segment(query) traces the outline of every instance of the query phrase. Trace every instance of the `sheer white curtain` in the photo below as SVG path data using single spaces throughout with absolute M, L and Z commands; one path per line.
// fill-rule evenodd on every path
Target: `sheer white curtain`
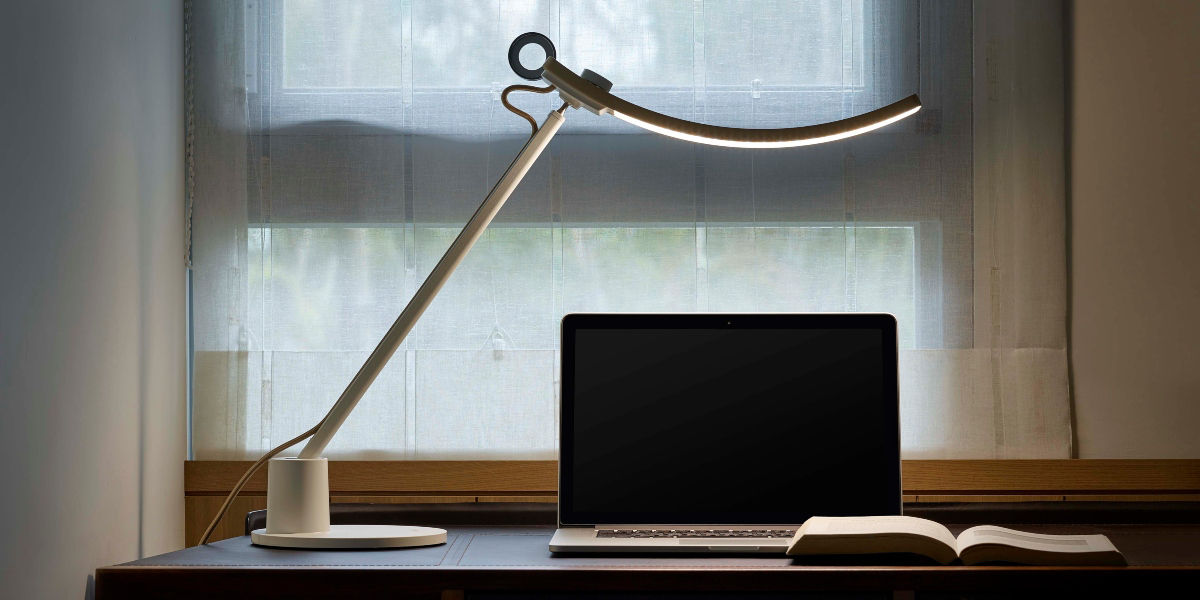
M 541 31 L 556 42 L 559 60 L 574 69 L 591 68 L 615 82 L 614 93 L 673 116 L 730 126 L 779 127 L 841 119 L 919 92 L 926 108 L 914 118 L 870 135 L 816 147 L 766 151 L 715 149 L 644 134 L 615 119 L 572 110 L 560 133 L 335 438 L 329 455 L 383 458 L 555 457 L 557 440 L 558 319 L 567 311 L 887 311 L 900 319 L 902 438 L 906 457 L 1065 457 L 1071 451 L 1066 370 L 1061 6 L 841 0 L 763 2 L 542 0 L 533 2 L 377 0 L 354 2 L 205 2 L 191 10 L 193 341 L 193 446 L 196 459 L 251 457 L 312 425 L 328 408 L 524 141 L 529 126 L 500 106 L 499 91 L 516 80 L 507 67 L 507 45 L 522 31 Z M 536 117 L 557 105 L 549 96 L 516 99 Z

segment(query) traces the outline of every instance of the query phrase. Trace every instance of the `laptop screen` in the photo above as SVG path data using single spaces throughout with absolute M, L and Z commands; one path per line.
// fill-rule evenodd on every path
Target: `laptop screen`
M 901 514 L 895 318 L 888 315 L 869 314 L 673 315 L 579 315 L 564 317 L 560 474 L 560 521 L 564 524 L 799 524 L 812 515 L 832 516 Z

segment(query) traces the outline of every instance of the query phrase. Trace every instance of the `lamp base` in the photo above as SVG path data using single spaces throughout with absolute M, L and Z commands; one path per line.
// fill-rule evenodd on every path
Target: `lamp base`
M 324 532 L 300 533 L 267 533 L 266 529 L 259 529 L 251 532 L 251 541 L 257 545 L 287 548 L 328 549 L 400 548 L 442 544 L 446 542 L 447 533 L 444 529 L 414 526 L 376 525 L 334 525 Z

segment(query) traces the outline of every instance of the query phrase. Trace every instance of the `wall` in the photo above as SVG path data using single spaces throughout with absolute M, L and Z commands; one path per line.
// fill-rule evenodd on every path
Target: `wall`
M 182 3 L 145 0 L 140 2 L 6 2 L 0 10 L 0 422 L 0 514 L 5 521 L 0 546 L 0 598 L 78 598 L 87 595 L 93 568 L 181 547 L 183 539 L 183 462 L 185 458 L 185 339 L 182 186 Z
M 1085 458 L 1200 458 L 1200 276 L 1200 75 L 1200 3 L 1190 0 L 1135 2 L 1086 0 L 1073 4 L 1071 135 L 1071 315 L 1073 376 L 1079 456 Z

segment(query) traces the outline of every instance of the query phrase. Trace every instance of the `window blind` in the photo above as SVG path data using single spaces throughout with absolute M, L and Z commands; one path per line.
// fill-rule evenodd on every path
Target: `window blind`
M 564 128 L 454 275 L 330 446 L 329 456 L 368 458 L 554 458 L 557 444 L 558 321 L 565 312 L 885 311 L 900 321 L 902 438 L 906 457 L 1064 457 L 1071 451 L 1066 371 L 1061 109 L 1029 108 L 1062 105 L 1060 7 L 990 8 L 963 3 L 838 0 L 758 2 L 426 1 L 290 2 L 256 1 L 196 4 L 191 11 L 194 182 L 192 235 L 194 354 L 192 441 L 196 459 L 250 458 L 309 427 L 323 415 L 524 142 L 529 126 L 500 106 L 499 91 L 516 80 L 507 66 L 507 44 L 524 31 L 541 31 L 556 41 L 560 63 L 597 71 L 614 82 L 614 93 L 668 115 L 727 126 L 782 127 L 846 118 L 919 92 L 924 110 L 877 133 L 819 146 L 763 151 L 703 147 L 640 132 L 616 119 L 570 110 Z M 536 118 L 558 105 L 552 96 L 516 98 Z

